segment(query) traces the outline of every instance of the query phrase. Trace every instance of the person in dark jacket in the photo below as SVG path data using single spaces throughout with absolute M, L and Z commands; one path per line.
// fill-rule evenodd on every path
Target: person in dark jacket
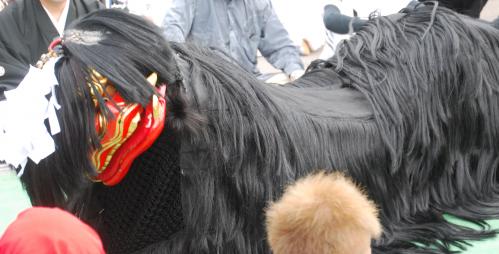
M 17 1 L 12 1 L 5 9 L 0 12 L 0 99 L 3 99 L 3 91 L 9 90 L 16 87 L 24 77 L 28 70 L 30 65 L 34 65 L 38 61 L 42 54 L 46 53 L 50 42 L 56 37 L 60 36 L 65 27 L 74 20 L 90 12 L 105 7 L 98 0 L 19 0 Z

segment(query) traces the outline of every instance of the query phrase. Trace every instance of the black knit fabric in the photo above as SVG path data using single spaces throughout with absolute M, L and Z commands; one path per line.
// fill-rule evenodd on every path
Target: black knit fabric
M 174 233 L 182 229 L 183 223 L 181 207 L 180 182 L 181 176 L 179 166 L 179 147 L 170 130 L 165 130 L 151 148 L 135 160 L 129 172 L 124 180 L 116 186 L 110 187 L 99 185 L 96 189 L 96 194 L 103 209 L 101 213 L 100 224 L 97 228 L 103 240 L 107 253 L 111 254 L 116 253 L 125 254 L 141 249 L 153 243 L 168 239 Z

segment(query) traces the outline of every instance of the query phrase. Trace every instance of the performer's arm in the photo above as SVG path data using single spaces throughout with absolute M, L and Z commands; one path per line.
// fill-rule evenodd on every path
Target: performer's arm
M 163 21 L 163 25 L 164 33 L 165 38 L 170 41 L 181 42 L 185 42 L 186 38 L 190 32 L 194 18 L 196 5 L 197 0 L 173 0 L 171 6 L 166 15 Z
M 303 64 L 300 57 L 298 48 L 292 42 L 287 31 L 279 20 L 271 5 L 267 10 L 268 14 L 266 16 L 268 17 L 262 30 L 261 39 L 258 47 L 263 56 L 275 67 L 282 70 L 287 74 L 290 75 L 294 72 L 303 70 Z
M 0 100 L 4 100 L 4 92 L 16 88 L 26 74 L 29 68 L 29 66 L 21 63 L 19 60 L 12 56 L 6 48 L 0 43 Z

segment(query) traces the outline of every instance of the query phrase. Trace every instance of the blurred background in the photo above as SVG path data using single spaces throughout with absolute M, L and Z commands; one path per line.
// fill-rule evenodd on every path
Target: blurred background
M 323 23 L 322 17 L 324 5 L 336 2 L 333 0 L 271 0 L 274 8 L 280 20 L 289 33 L 291 38 L 297 46 L 301 49 L 303 62 L 306 66 L 312 61 L 320 57 L 321 55 L 326 36 L 326 30 Z M 407 5 L 408 0 L 383 0 L 379 1 L 367 0 L 343 0 L 342 4 L 355 9 L 360 17 L 366 17 L 375 10 L 382 15 L 394 14 Z M 171 0 L 123 0 L 122 2 L 127 5 L 129 10 L 136 14 L 146 16 L 156 24 L 161 26 L 162 20 L 170 5 Z M 488 21 L 492 21 L 499 16 L 499 0 L 489 0 L 486 5 L 481 14 L 481 18 Z M 281 71 L 274 69 L 263 57 L 259 57 L 259 69 L 264 73 L 268 73 L 279 74 Z

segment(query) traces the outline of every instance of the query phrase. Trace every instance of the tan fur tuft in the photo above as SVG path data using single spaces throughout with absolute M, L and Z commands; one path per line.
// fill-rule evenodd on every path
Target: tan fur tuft
M 359 188 L 350 180 L 340 173 L 326 174 L 322 172 L 300 180 L 287 188 L 281 200 L 271 205 L 267 211 L 267 220 L 268 240 L 274 254 L 296 254 L 300 253 L 317 254 L 342 254 L 351 253 L 362 244 L 369 250 L 371 238 L 377 238 L 381 235 L 382 229 L 378 217 L 378 212 L 375 206 Z

